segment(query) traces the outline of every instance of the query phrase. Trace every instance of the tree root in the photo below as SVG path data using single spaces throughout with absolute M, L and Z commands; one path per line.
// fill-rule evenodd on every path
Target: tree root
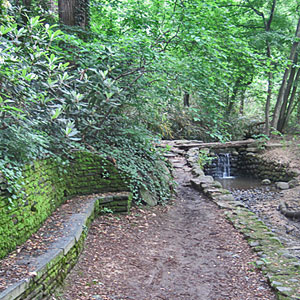
M 289 210 L 287 204 L 285 202 L 281 201 L 279 206 L 278 209 L 285 217 L 293 219 L 300 219 L 300 211 L 293 211 Z

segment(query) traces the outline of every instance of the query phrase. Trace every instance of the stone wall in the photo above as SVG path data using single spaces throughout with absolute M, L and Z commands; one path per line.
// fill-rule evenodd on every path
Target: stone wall
M 119 172 L 114 164 L 106 160 L 98 155 L 86 152 L 79 152 L 74 154 L 74 158 L 69 163 L 63 165 L 52 159 L 39 160 L 25 166 L 20 184 L 22 185 L 23 193 L 10 194 L 9 187 L 5 182 L 5 178 L 1 177 L 0 207 L 0 258 L 2 258 L 29 238 L 41 225 L 52 212 L 68 198 L 80 194 L 89 194 L 103 192 L 108 192 L 128 191 L 128 186 L 125 175 Z M 117 200 L 109 206 L 113 210 L 120 211 L 124 210 L 124 205 Z
M 269 161 L 261 157 L 254 152 L 250 152 L 245 150 L 239 152 L 238 164 L 238 168 L 241 173 L 252 176 L 252 177 L 260 179 L 268 179 L 273 182 L 280 181 L 287 182 L 293 179 L 297 174 L 291 171 L 286 164 L 278 163 L 273 161 Z
M 117 203 L 118 209 L 127 212 L 130 206 L 132 197 L 131 193 L 125 192 L 108 195 L 107 196 L 97 197 L 91 200 L 87 208 L 72 216 L 67 225 L 68 229 L 62 239 L 58 239 L 43 255 L 39 256 L 35 259 L 33 271 L 20 281 L 10 286 L 0 294 L 0 300 L 26 300 L 55 299 L 50 296 L 63 281 L 69 272 L 77 262 L 78 257 L 82 250 L 89 226 L 93 220 L 103 209 L 103 207 L 110 208 L 115 208 Z
M 220 153 L 230 153 L 231 175 L 236 176 L 244 175 L 253 177 L 259 179 L 268 179 L 273 182 L 280 181 L 287 182 L 293 179 L 297 175 L 289 170 L 287 165 L 279 163 L 272 161 L 268 161 L 259 155 L 259 149 L 251 147 L 251 148 L 240 147 L 238 148 L 229 148 L 222 150 L 217 150 L 213 149 L 209 150 L 209 156 L 213 158 L 217 156 Z M 204 168 L 205 174 L 214 176 L 216 168 L 217 159 L 213 159 L 209 164 L 206 164 Z

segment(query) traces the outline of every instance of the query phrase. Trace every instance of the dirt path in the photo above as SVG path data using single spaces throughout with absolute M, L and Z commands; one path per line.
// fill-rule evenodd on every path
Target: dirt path
M 91 227 L 84 252 L 81 256 L 77 265 L 68 277 L 64 287 L 53 299 L 73 300 L 77 299 L 120 300 L 130 299 L 139 300 L 217 300 L 276 299 L 265 280 L 252 264 L 257 258 L 251 251 L 241 235 L 234 230 L 214 204 L 188 186 L 189 178 L 188 167 L 183 168 L 175 168 L 175 175 L 178 183 L 177 196 L 173 204 L 163 207 L 158 207 L 148 210 L 144 208 L 135 208 L 130 216 L 107 216 L 98 218 Z M 179 167 L 183 162 L 177 162 Z

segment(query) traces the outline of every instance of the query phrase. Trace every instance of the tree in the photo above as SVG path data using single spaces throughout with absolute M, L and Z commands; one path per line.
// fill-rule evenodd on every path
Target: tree
M 293 64 L 295 61 L 297 54 L 297 50 L 300 40 L 300 17 L 298 20 L 295 36 L 294 42 L 292 44 L 288 61 L 288 64 L 285 70 L 279 91 L 274 111 L 274 113 L 272 121 L 272 127 L 278 130 L 282 130 L 284 128 L 281 128 L 280 124 L 282 117 L 283 119 L 284 115 L 283 113 L 281 119 L 280 118 L 280 112 L 283 108 L 284 111 L 284 99 L 287 99 L 289 95 L 291 87 L 292 82 L 294 77 L 293 68 Z M 290 78 L 290 81 L 288 85 L 288 82 L 288 78 Z
M 79 26 L 83 28 L 83 29 L 87 29 L 89 26 L 89 0 L 59 0 L 58 3 L 59 19 L 62 24 L 70 26 Z

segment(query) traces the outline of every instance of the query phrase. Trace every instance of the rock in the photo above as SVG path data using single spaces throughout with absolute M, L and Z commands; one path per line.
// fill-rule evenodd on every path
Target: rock
M 281 190 L 284 190 L 289 189 L 289 183 L 287 182 L 277 182 L 275 183 L 276 187 L 277 188 Z
M 270 185 L 271 184 L 271 180 L 269 179 L 264 179 L 260 182 L 264 185 Z
M 193 166 L 192 173 L 195 177 L 196 176 L 203 176 L 204 174 L 203 170 L 198 166 L 194 167 Z
M 214 182 L 214 180 L 212 176 L 201 176 L 197 178 L 199 179 L 198 180 L 201 182 L 206 183 L 210 183 Z
M 156 196 L 151 192 L 145 188 L 143 186 L 140 191 L 140 193 L 143 203 L 144 201 L 147 205 L 152 206 L 156 206 L 158 202 L 158 200 Z
M 294 179 L 290 180 L 288 183 L 290 188 L 293 188 L 299 185 L 299 184 L 298 180 Z
M 216 205 L 217 204 L 219 208 L 225 209 L 229 209 L 231 210 L 233 209 L 233 205 L 228 202 L 224 201 L 216 201 Z
M 234 197 L 232 196 L 234 195 L 228 194 L 222 194 L 224 195 L 220 195 L 213 198 L 217 199 L 219 201 L 235 201 Z
M 277 286 L 276 288 L 281 292 L 290 292 L 293 290 L 291 288 L 282 286 Z
M 92 300 L 103 300 L 103 298 L 101 296 L 97 295 L 93 295 L 92 298 Z
M 220 182 L 216 181 L 214 181 L 211 185 L 212 187 L 221 188 L 222 188 L 222 184 Z
M 251 152 L 248 152 L 246 155 L 246 157 L 256 157 L 255 153 Z
M 258 150 L 258 149 L 253 147 L 249 147 L 245 150 L 248 152 L 257 152 Z

